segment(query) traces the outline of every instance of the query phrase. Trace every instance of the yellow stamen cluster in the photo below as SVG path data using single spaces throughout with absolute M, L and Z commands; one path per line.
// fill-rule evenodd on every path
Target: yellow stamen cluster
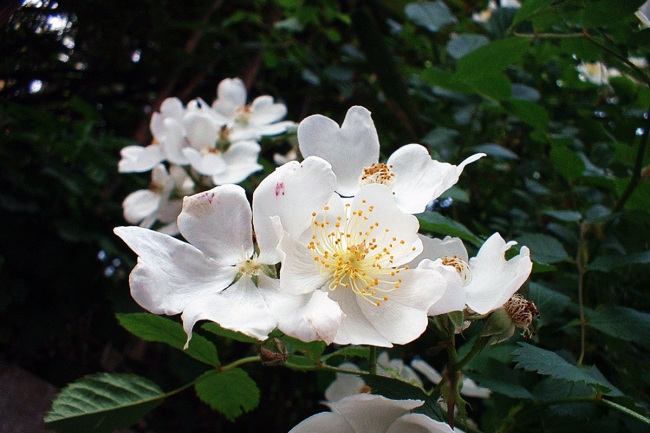
M 238 271 L 243 275 L 258 276 L 261 270 L 262 266 L 255 260 L 251 259 L 247 259 L 242 262 L 238 265 Z
M 471 271 L 468 263 L 463 259 L 455 255 L 453 256 L 446 256 L 442 258 L 443 265 L 452 266 L 456 269 L 462 280 L 464 285 L 467 285 L 471 280 Z
M 312 225 L 312 240 L 308 245 L 320 274 L 329 280 L 328 289 L 333 291 L 341 287 L 352 291 L 374 305 L 380 306 L 389 299 L 387 294 L 399 288 L 403 280 L 397 275 L 409 267 L 394 268 L 393 264 L 396 258 L 410 251 L 404 240 L 393 236 L 390 228 L 384 228 L 381 223 L 373 219 L 374 205 L 368 205 L 364 199 L 359 208 L 351 212 L 350 205 L 346 205 L 347 216 L 338 216 L 334 219 L 328 215 L 329 207 L 325 207 L 321 215 L 313 214 Z
M 359 182 L 360 187 L 375 183 L 382 184 L 387 186 L 392 189 L 395 182 L 395 174 L 391 170 L 392 166 L 388 166 L 383 163 L 377 163 L 365 168 L 364 168 L 361 176 Z

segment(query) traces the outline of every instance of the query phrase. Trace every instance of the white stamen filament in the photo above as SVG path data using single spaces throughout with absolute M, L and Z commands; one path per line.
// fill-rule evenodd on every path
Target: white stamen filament
M 468 263 L 463 259 L 455 255 L 453 256 L 448 256 L 442 257 L 442 261 L 443 265 L 451 266 L 454 267 L 460 276 L 463 282 L 463 285 L 467 285 L 472 279 L 471 270 Z

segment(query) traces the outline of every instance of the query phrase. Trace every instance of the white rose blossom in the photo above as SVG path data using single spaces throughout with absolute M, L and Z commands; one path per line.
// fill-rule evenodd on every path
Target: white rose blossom
M 362 394 L 356 394 L 334 402 L 325 403 L 333 412 L 324 412 L 311 416 L 293 428 L 289 433 L 317 433 L 326 431 L 330 433 L 452 433 L 453 431 L 448 424 L 434 420 L 422 414 L 415 414 L 409 412 L 425 403 L 420 400 L 390 400 L 380 395 Z
M 172 97 L 164 100 L 160 108 L 160 112 L 153 113 L 150 123 L 150 130 L 153 136 L 153 142 L 146 147 L 135 145 L 127 146 L 121 150 L 121 159 L 118 165 L 118 172 L 147 172 L 163 161 L 167 161 L 184 166 L 187 162 L 180 152 L 179 144 L 173 139 L 177 124 L 182 120 L 185 110 L 182 103 L 178 98 Z
M 182 313 L 183 323 L 189 341 L 194 324 L 200 320 L 212 320 L 225 328 L 240 332 L 261 340 L 266 339 L 269 332 L 278 327 L 287 334 L 298 337 L 308 332 L 315 340 L 319 335 L 314 328 L 322 332 L 335 332 L 341 319 L 339 307 L 323 293 L 296 296 L 279 292 L 279 281 L 273 277 L 273 266 L 277 261 L 273 241 L 260 244 L 259 255 L 254 250 L 252 221 L 259 239 L 267 239 L 271 236 L 264 230 L 274 230 L 272 223 L 256 226 L 244 189 L 235 185 L 223 185 L 184 199 L 182 211 L 178 218 L 179 231 L 188 242 L 184 242 L 167 235 L 138 227 L 119 227 L 114 230 L 138 255 L 138 263 L 130 275 L 131 294 L 138 304 L 152 313 L 171 315 Z M 305 177 L 296 176 L 290 171 L 286 174 L 283 192 L 289 202 L 313 201 L 321 206 L 329 196 L 314 189 L 314 185 L 334 184 L 335 180 L 328 163 L 319 159 L 312 158 L 303 162 L 295 172 Z M 271 216 L 282 215 L 291 209 L 258 206 L 259 221 L 271 221 Z
M 338 303 L 343 315 L 339 329 L 331 342 L 339 344 L 367 344 L 389 347 L 394 343 L 405 344 L 417 338 L 426 328 L 428 321 L 426 312 L 432 304 L 441 298 L 446 288 L 446 281 L 437 271 L 426 269 L 410 269 L 405 265 L 420 253 L 422 246 L 417 233 L 419 226 L 416 217 L 399 211 L 389 189 L 385 185 L 373 184 L 362 188 L 351 202 L 346 203 L 333 191 L 334 185 L 330 185 L 331 197 L 326 206 L 318 208 L 300 203 L 286 203 L 296 212 L 287 212 L 279 220 L 283 233 L 278 247 L 282 264 L 280 275 L 281 291 L 298 295 L 317 292 L 327 293 L 327 298 Z M 272 197 L 279 184 L 271 182 L 262 189 L 271 190 L 263 195 Z M 303 220 L 305 212 L 311 212 L 309 224 L 306 228 Z
M 132 192 L 124 200 L 122 204 L 124 217 L 126 221 L 132 224 L 138 224 L 142 227 L 150 228 L 158 221 L 166 224 L 157 231 L 172 235 L 178 234 L 176 220 L 181 210 L 183 196 L 194 193 L 194 183 L 182 167 L 174 165 L 170 166 L 169 173 L 163 164 L 158 164 L 152 171 L 152 177 L 149 188 Z
M 483 243 L 475 258 L 468 259 L 468 254 L 461 240 L 457 238 L 447 237 L 440 239 L 422 236 L 423 252 L 412 264 L 418 264 L 418 268 L 435 269 L 447 279 L 448 288 L 441 300 L 432 306 L 428 313 L 432 316 L 461 310 L 466 306 L 478 314 L 486 314 L 502 306 L 526 281 L 532 269 L 529 249 L 525 246 L 521 247 L 519 254 L 509 260 L 505 259 L 505 252 L 517 243 L 515 241 L 505 242 L 499 233 L 495 233 Z
M 481 153 L 470 156 L 457 166 L 433 160 L 424 146 L 417 144 L 409 144 L 401 147 L 390 156 L 385 164 L 379 162 L 379 152 L 380 146 L 377 132 L 369 111 L 361 106 L 354 106 L 349 109 L 341 126 L 331 119 L 321 115 L 311 115 L 300 123 L 297 131 L 300 151 L 305 157 L 312 155 L 319 156 L 330 162 L 338 180 L 336 191 L 343 197 L 353 197 L 363 186 L 373 183 L 383 184 L 390 188 L 399 208 L 405 213 L 419 213 L 424 211 L 427 204 L 455 184 L 466 165 L 486 155 Z

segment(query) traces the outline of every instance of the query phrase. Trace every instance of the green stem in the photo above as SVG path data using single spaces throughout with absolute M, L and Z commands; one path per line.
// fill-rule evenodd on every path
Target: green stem
M 454 326 L 450 323 L 449 330 L 449 342 L 447 349 L 449 360 L 447 367 L 445 371 L 445 376 L 449 384 L 449 397 L 447 402 L 448 416 L 448 423 L 453 430 L 454 426 L 454 411 L 456 404 L 456 393 L 459 370 L 458 363 L 459 365 L 458 355 L 455 346 L 455 331 Z
M 253 356 L 242 358 L 231 363 L 227 365 L 219 367 L 218 370 L 221 371 L 226 371 L 244 364 L 254 362 L 260 362 L 261 358 L 260 355 L 257 355 Z
M 640 414 L 614 402 L 604 399 L 600 399 L 600 403 L 606 406 L 608 406 L 636 419 L 650 426 L 650 418 L 645 417 Z
M 377 347 L 375 346 L 371 346 L 370 348 L 368 361 L 369 365 L 369 373 L 372 375 L 376 375 L 377 371 Z
M 470 361 L 485 348 L 491 339 L 490 337 L 479 337 L 473 344 L 469 351 L 456 365 L 459 370 L 460 370 Z

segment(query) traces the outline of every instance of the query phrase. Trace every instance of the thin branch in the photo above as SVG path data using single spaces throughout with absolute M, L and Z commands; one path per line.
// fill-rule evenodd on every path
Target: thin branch
M 578 269 L 578 295 L 580 316 L 581 336 L 580 355 L 577 361 L 577 365 L 581 365 L 584 359 L 586 350 L 586 324 L 584 302 L 584 279 L 586 271 L 584 267 L 584 254 L 585 244 L 586 222 L 582 221 L 580 225 L 580 235 L 577 250 L 576 262 Z

